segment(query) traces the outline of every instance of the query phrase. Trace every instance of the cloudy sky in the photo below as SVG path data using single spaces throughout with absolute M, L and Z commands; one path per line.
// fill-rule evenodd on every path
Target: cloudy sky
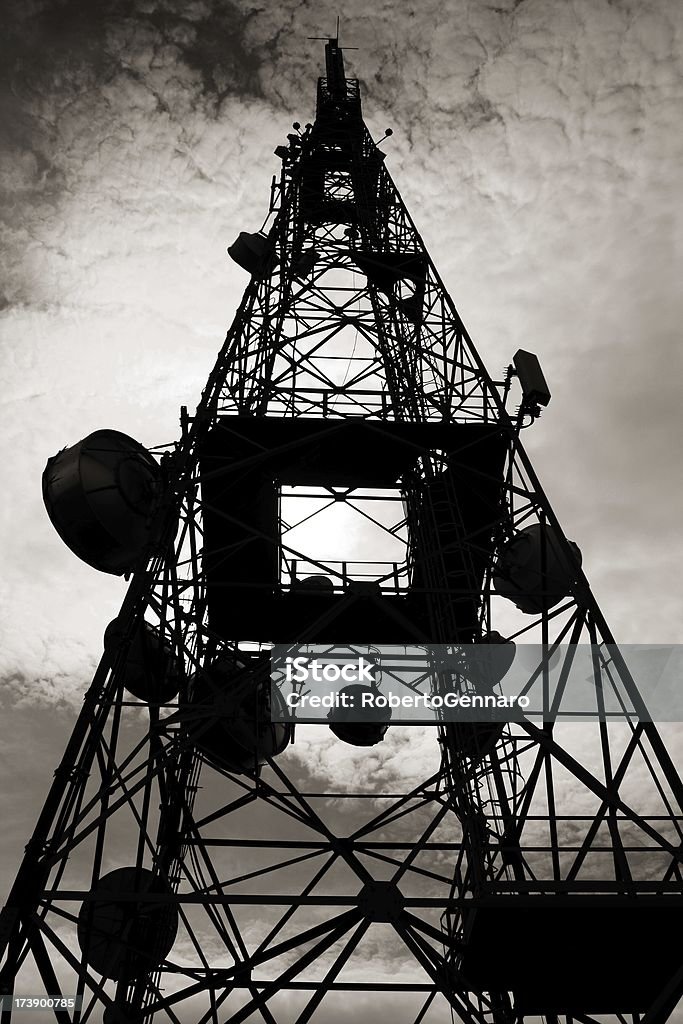
M 152 446 L 177 437 L 179 405 L 194 407 L 247 280 L 224 252 L 240 230 L 258 230 L 266 213 L 270 178 L 279 163 L 272 153 L 296 120 L 312 120 L 323 45 L 306 37 L 329 35 L 340 12 L 348 73 L 361 79 L 366 123 L 377 139 L 391 126 L 395 135 L 383 145 L 389 168 L 488 367 L 499 376 L 519 346 L 539 354 L 553 393 L 552 404 L 525 438 L 566 533 L 580 544 L 588 577 L 619 640 L 654 643 L 683 641 L 680 412 L 683 373 L 680 204 L 683 78 L 683 7 L 675 0 L 420 0 L 415 5 L 348 0 L 343 10 L 326 2 L 259 4 L 240 0 L 5 0 L 0 37 L 0 260 L 0 326 L 4 469 L 0 611 L 2 822 L 0 874 L 10 876 L 99 653 L 103 628 L 119 607 L 125 584 L 79 563 L 53 532 L 42 506 L 40 480 L 47 457 L 99 427 L 117 428 Z

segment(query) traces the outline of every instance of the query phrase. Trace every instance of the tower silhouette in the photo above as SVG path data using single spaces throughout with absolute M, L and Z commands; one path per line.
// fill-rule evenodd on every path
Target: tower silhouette
M 326 75 L 318 81 L 316 120 L 287 136 L 264 230 L 240 235 L 229 252 L 251 278 L 193 417 L 183 409 L 179 442 L 159 459 L 116 430 L 98 431 L 49 460 L 42 483 L 47 511 L 65 542 L 96 569 L 132 576 L 120 613 L 106 629 L 102 657 L 1 916 L 3 1024 L 27 992 L 53 999 L 45 1020 L 117 1023 L 323 1020 L 342 1012 L 386 1012 L 417 1024 L 451 1014 L 468 1023 L 621 1015 L 651 1023 L 667 1020 L 683 992 L 683 962 L 675 938 L 681 911 L 681 781 L 655 726 L 646 718 L 639 692 L 587 583 L 577 545 L 565 538 L 519 437 L 551 397 L 535 357 L 521 350 L 502 381 L 488 375 L 362 119 L 359 83 L 346 77 L 337 38 L 326 44 Z M 425 778 L 385 788 L 375 754 L 386 743 L 410 761 L 413 730 L 380 723 L 330 721 L 321 755 L 341 744 L 365 754 L 367 770 L 334 785 L 336 759 L 330 756 L 322 789 L 296 750 L 308 726 L 294 728 L 275 713 L 269 682 L 272 643 L 326 643 L 350 640 L 371 645 L 486 645 L 500 671 L 532 641 L 529 679 L 556 680 L 559 704 L 545 720 L 443 722 L 427 730 L 437 756 Z M 591 644 L 594 714 L 574 726 L 555 720 L 580 643 Z M 360 516 L 373 546 L 371 559 L 346 519 L 334 518 L 341 507 Z M 623 697 L 620 713 L 601 717 L 607 692 Z M 506 407 L 521 386 L 520 406 L 511 414 Z M 315 551 L 305 538 L 318 521 Z

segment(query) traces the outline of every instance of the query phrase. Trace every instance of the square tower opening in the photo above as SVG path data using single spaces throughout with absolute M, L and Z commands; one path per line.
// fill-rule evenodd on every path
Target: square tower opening
M 408 534 L 402 493 L 396 488 L 376 488 L 347 486 L 281 485 L 279 492 L 280 554 L 280 582 L 284 590 L 294 588 L 304 580 L 315 578 L 316 584 L 338 592 L 346 591 L 351 583 L 376 583 L 382 592 L 395 593 L 408 588 Z

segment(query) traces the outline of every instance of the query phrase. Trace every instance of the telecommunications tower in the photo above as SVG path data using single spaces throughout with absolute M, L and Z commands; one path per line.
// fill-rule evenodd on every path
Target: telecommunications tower
M 0 918 L 2 1020 L 196 1024 L 326 1021 L 343 1014 L 399 1020 L 500 1024 L 528 1018 L 664 1022 L 683 993 L 681 782 L 655 726 L 642 714 L 639 693 L 590 590 L 577 546 L 564 536 L 519 438 L 551 397 L 535 356 L 520 350 L 502 381 L 489 376 L 362 119 L 359 82 L 346 76 L 337 38 L 325 46 L 326 74 L 318 83 L 315 122 L 294 129 L 274 152 L 280 162 L 263 231 L 240 234 L 229 253 L 251 278 L 194 416 L 182 410 L 180 440 L 159 457 L 116 430 L 99 430 L 49 460 L 42 483 L 47 511 L 62 539 L 88 564 L 131 579 L 120 613 L 104 632 L 104 652 Z M 555 685 L 557 701 L 548 720 L 441 722 L 419 730 L 386 722 L 331 721 L 314 748 L 310 726 L 283 722 L 269 685 L 271 645 L 350 641 L 376 645 L 487 645 L 500 678 L 514 658 L 541 651 L 528 676 Z M 591 645 L 590 689 L 597 713 L 571 725 L 557 717 L 579 644 Z M 354 530 L 315 528 L 329 512 L 352 511 L 381 540 L 362 558 Z M 425 730 L 435 758 L 423 778 L 413 746 Z M 17 1011 L 17 999 L 43 992 L 31 1018 Z M 383 785 L 382 750 L 396 761 L 391 784 Z M 598 712 L 615 693 L 622 710 L 610 718 Z M 333 767 L 355 750 L 353 778 Z

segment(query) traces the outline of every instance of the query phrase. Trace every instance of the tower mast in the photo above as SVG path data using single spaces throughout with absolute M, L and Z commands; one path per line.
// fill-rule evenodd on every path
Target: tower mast
M 220 1022 L 310 1020 L 335 1010 L 386 1011 L 420 1024 L 452 1012 L 465 1024 L 503 1024 L 528 1018 L 664 1022 L 683 993 L 683 963 L 671 938 L 681 914 L 681 781 L 591 591 L 575 544 L 567 539 L 524 450 L 520 434 L 551 397 L 535 357 L 520 350 L 504 381 L 490 377 L 363 121 L 359 81 L 347 77 L 338 37 L 327 42 L 314 123 L 288 134 L 263 231 L 241 233 L 228 252 L 250 279 L 193 417 L 182 411 L 180 440 L 160 460 L 118 431 L 97 431 L 49 461 L 43 483 L 47 514 L 72 550 L 101 571 L 132 576 L 120 613 L 105 633 L 104 652 L 0 919 L 2 1024 L 36 978 L 58 1023 Z M 414 752 L 426 733 L 394 722 L 325 719 L 323 744 L 306 723 L 293 729 L 269 684 L 274 643 L 376 652 L 387 677 L 418 651 L 489 652 L 486 673 L 428 669 L 432 693 L 441 696 L 463 675 L 472 690 L 496 694 L 514 661 L 554 699 L 545 719 L 435 721 L 424 768 Z M 564 710 L 584 644 L 592 709 L 578 731 Z M 341 507 L 373 533 L 371 557 L 358 552 L 354 529 L 329 526 Z M 506 406 L 518 384 L 522 391 L 515 415 Z M 354 767 L 343 775 L 344 750 Z

